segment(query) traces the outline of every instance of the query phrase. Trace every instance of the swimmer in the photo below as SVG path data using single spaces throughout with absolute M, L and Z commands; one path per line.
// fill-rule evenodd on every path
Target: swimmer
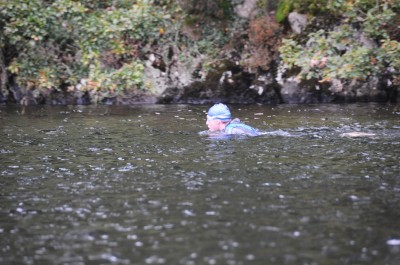
M 236 118 L 232 120 L 231 117 L 231 113 L 229 109 L 225 104 L 220 103 L 216 104 L 209 109 L 207 113 L 207 121 L 206 123 L 208 127 L 210 132 L 220 132 L 227 135 L 238 135 L 255 136 L 259 135 L 258 131 L 250 126 L 244 124 L 240 122 L 240 120 Z

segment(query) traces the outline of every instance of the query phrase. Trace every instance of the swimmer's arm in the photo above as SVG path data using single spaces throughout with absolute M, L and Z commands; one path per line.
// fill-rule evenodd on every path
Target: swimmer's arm
M 259 135 L 258 133 L 254 131 L 250 131 L 240 128 L 233 128 L 230 132 L 230 134 L 241 135 L 257 136 Z

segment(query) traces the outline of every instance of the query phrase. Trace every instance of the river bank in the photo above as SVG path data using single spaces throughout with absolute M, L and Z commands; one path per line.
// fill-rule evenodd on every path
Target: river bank
M 399 4 L 395 1 L 375 1 L 359 2 L 335 0 L 322 4 L 317 1 L 284 0 L 264 1 L 249 0 L 231 1 L 222 0 L 214 1 L 151 1 L 141 4 L 116 3 L 112 1 L 100 4 L 95 1 L 60 1 L 50 5 L 48 1 L 36 0 L 30 5 L 21 5 L 16 1 L 8 1 L 0 15 L 1 32 L 0 36 L 0 104 L 34 105 L 38 104 L 59 105 L 77 105 L 100 104 L 126 105 L 142 103 L 183 104 L 198 104 L 218 102 L 252 104 L 302 104 L 366 102 L 400 102 L 400 59 Z M 25 14 L 34 14 L 41 23 L 32 23 L 32 19 Z

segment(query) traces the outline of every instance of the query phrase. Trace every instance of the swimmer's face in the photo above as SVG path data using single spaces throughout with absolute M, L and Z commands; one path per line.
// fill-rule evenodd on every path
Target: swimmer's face
M 221 130 L 220 128 L 220 124 L 221 124 L 220 120 L 216 119 L 214 119 L 211 117 L 207 116 L 207 119 L 206 124 L 208 127 L 210 131 L 217 131 Z

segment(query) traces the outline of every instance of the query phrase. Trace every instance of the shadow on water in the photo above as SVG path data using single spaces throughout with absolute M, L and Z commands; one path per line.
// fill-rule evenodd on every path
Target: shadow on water
M 0 263 L 5 264 L 387 264 L 392 265 L 400 263 L 400 185 L 399 176 L 400 130 L 399 113 L 390 105 L 359 104 L 355 105 L 332 105 L 232 106 L 233 115 L 262 131 L 259 137 L 214 137 L 205 133 L 205 112 L 209 106 L 176 105 L 172 106 L 158 105 L 123 107 L 97 106 L 29 107 L 22 116 L 18 107 L 0 107 L 0 206 Z

